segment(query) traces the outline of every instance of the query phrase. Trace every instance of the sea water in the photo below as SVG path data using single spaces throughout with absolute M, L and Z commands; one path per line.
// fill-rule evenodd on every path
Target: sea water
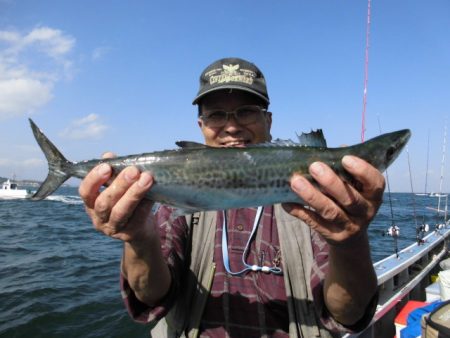
M 123 306 L 119 285 L 119 266 L 122 248 L 121 242 L 102 235 L 94 230 L 75 188 L 65 187 L 43 201 L 37 202 L 26 200 L 0 200 L 0 337 L 148 337 L 148 326 L 132 322 Z M 416 241 L 416 228 L 424 219 L 432 226 L 444 216 L 426 207 L 437 207 L 437 198 L 417 196 L 404 193 L 393 193 L 384 195 L 384 202 L 378 214 L 369 228 L 372 255 L 374 262 L 393 253 L 396 247 L 403 248 Z M 388 236 L 383 236 L 393 223 L 400 227 L 400 236 L 397 241 Z M 445 200 L 441 200 L 441 209 L 444 209 Z

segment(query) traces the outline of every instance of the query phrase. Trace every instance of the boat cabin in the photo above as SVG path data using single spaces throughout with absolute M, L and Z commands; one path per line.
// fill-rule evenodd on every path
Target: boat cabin
M 11 183 L 9 179 L 7 181 L 3 182 L 2 189 L 3 190 L 17 190 L 18 188 L 17 184 L 15 183 Z

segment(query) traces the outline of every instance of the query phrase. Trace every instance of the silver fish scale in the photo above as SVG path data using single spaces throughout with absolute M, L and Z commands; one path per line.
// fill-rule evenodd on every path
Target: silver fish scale
M 315 161 L 322 161 L 329 165 L 342 177 L 352 183 L 352 178 L 342 169 L 341 160 L 344 155 L 351 154 L 364 159 L 382 171 L 396 158 L 410 137 L 410 130 L 402 130 L 382 135 L 360 144 L 349 147 L 335 148 L 300 146 L 288 142 L 284 145 L 251 145 L 245 148 L 214 148 L 189 142 L 180 142 L 182 149 L 163 151 L 105 159 L 92 160 L 76 163 L 68 161 L 34 123 L 31 119 L 30 124 L 34 135 L 49 163 L 49 174 L 36 193 L 32 196 L 32 200 L 40 200 L 51 194 L 70 177 L 84 178 L 89 171 L 101 162 L 111 164 L 115 175 L 128 166 L 134 165 L 141 171 L 151 171 L 156 181 L 147 196 L 157 202 L 182 209 L 184 213 L 206 210 L 216 210 L 264 205 L 286 202 L 300 202 L 297 196 L 291 191 L 289 181 L 292 174 L 298 172 L 314 183 L 308 173 L 308 166 Z
M 278 149 L 275 158 L 273 152 L 263 148 L 253 149 L 247 152 L 237 149 L 207 149 L 200 151 L 174 154 L 173 158 L 166 157 L 164 161 L 144 166 L 152 172 L 155 178 L 155 185 L 149 193 L 149 197 L 177 207 L 190 210 L 195 208 L 208 209 L 241 207 L 246 206 L 256 206 L 260 204 L 271 204 L 277 201 L 285 201 L 299 202 L 298 197 L 289 189 L 289 180 L 292 172 L 305 173 L 307 163 L 297 153 L 302 151 L 291 147 Z

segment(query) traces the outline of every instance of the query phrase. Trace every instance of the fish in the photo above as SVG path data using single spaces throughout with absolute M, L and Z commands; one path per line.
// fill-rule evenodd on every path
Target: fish
M 70 177 L 84 178 L 92 169 L 101 163 L 106 163 L 112 166 L 114 176 L 128 166 L 136 166 L 141 172 L 150 171 L 154 178 L 154 184 L 145 197 L 151 200 L 177 209 L 180 215 L 202 211 L 262 206 L 288 202 L 299 203 L 304 202 L 290 189 L 290 179 L 294 173 L 298 173 L 315 183 L 308 171 L 309 165 L 316 161 L 324 162 L 346 181 L 352 183 L 353 178 L 342 168 L 341 159 L 346 155 L 354 155 L 368 162 L 382 172 L 397 158 L 411 136 L 410 130 L 406 129 L 384 134 L 361 143 L 346 147 L 328 148 L 321 130 L 313 133 L 312 137 L 303 138 L 307 142 L 299 143 L 289 140 L 279 140 L 237 148 L 229 147 L 212 147 L 197 142 L 183 141 L 176 142 L 179 148 L 105 159 L 95 159 L 77 162 L 68 161 L 56 147 L 44 134 L 30 118 L 29 120 L 33 133 L 48 162 L 48 175 L 31 200 L 40 200 L 50 195 Z

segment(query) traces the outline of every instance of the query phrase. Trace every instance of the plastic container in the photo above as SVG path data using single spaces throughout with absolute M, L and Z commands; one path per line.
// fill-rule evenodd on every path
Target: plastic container
M 442 301 L 450 300 L 450 270 L 443 270 L 445 271 L 441 271 L 437 274 L 439 275 L 440 295 Z
M 437 282 L 431 284 L 427 287 L 425 288 L 426 296 L 426 301 L 428 302 L 432 302 L 436 301 L 441 300 L 440 284 L 438 280 Z

